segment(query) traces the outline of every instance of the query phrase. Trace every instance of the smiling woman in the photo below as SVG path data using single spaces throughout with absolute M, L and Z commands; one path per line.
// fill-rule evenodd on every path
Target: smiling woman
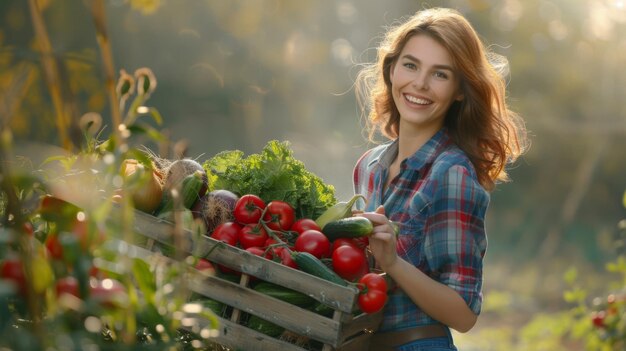
M 417 13 L 404 22 L 389 30 L 378 50 L 378 61 L 359 73 L 359 101 L 368 103 L 364 110 L 369 109 L 370 138 L 378 131 L 391 140 L 365 152 L 357 162 L 354 172 L 355 193 L 364 195 L 366 200 L 362 215 L 375 223 L 369 246 L 378 266 L 396 282 L 397 289 L 390 291 L 380 330 L 374 336 L 370 350 L 421 350 L 426 346 L 438 346 L 440 350 L 456 350 L 449 328 L 465 333 L 473 327 L 481 310 L 483 258 L 486 250 L 485 216 L 490 199 L 488 191 L 493 189 L 496 181 L 506 180 L 505 164 L 514 161 L 525 149 L 525 135 L 523 125 L 518 116 L 506 107 L 504 79 L 488 59 L 488 54 L 470 23 L 458 12 L 447 9 L 429 9 Z M 399 236 L 390 225 L 390 220 L 399 224 Z
M 423 144 L 443 126 L 446 113 L 454 102 L 463 100 L 463 95 L 460 91 L 460 84 L 457 75 L 452 67 L 452 58 L 445 48 L 430 36 L 422 34 L 410 38 L 401 53 L 400 58 L 390 71 L 390 77 L 393 99 L 400 115 L 399 132 L 412 140 L 412 144 Z M 396 158 L 402 160 L 410 155 L 406 154 Z M 409 152 L 417 147 L 411 145 Z

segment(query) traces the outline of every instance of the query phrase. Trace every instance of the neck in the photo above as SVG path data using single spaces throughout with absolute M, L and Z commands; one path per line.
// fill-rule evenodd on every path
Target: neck
M 439 129 L 429 130 L 419 130 L 401 127 L 399 131 L 398 142 L 398 151 L 397 160 L 401 161 L 412 155 L 416 152 L 429 140 L 437 133 Z

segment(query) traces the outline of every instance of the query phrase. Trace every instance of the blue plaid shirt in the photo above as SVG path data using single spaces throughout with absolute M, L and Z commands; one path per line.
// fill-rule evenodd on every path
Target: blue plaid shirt
M 432 278 L 456 290 L 474 313 L 479 314 L 482 303 L 482 277 L 483 259 L 487 245 L 485 229 L 485 216 L 490 197 L 488 192 L 478 183 L 474 168 L 467 156 L 452 142 L 445 128 L 438 132 L 412 156 L 402 161 L 399 175 L 393 179 L 384 194 L 382 190 L 388 174 L 388 170 L 398 151 L 397 141 L 388 142 L 367 151 L 358 161 L 354 170 L 354 180 L 355 192 L 364 195 L 368 200 L 366 204 L 357 204 L 358 208 L 367 211 L 373 211 L 382 203 L 388 217 L 401 225 L 397 243 L 397 254 Z M 390 293 L 380 331 L 400 330 L 422 325 L 438 323 L 418 307 L 399 287 Z

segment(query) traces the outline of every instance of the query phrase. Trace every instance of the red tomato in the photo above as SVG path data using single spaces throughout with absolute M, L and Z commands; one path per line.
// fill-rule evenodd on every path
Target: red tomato
M 71 230 L 77 237 L 80 243 L 82 249 L 86 250 L 94 245 L 98 245 L 105 241 L 105 237 L 106 235 L 104 231 L 97 227 L 93 227 L 93 233 L 91 233 L 89 227 L 90 223 L 86 220 L 80 220 L 76 219 L 71 225 Z
M 334 252 L 338 247 L 346 245 L 351 246 L 356 248 L 361 249 L 357 244 L 355 240 L 350 238 L 338 238 L 332 242 L 332 252 Z
M 12 281 L 17 285 L 18 291 L 21 295 L 26 293 L 26 281 L 24 269 L 22 262 L 19 258 L 9 258 L 0 263 L 0 277 Z
M 113 307 L 120 306 L 126 303 L 128 299 L 126 288 L 120 281 L 108 278 L 100 280 L 91 278 L 90 283 L 90 296 L 104 307 Z
M 261 224 L 248 224 L 241 228 L 239 235 L 239 242 L 241 246 L 245 249 L 252 247 L 260 247 L 264 246 L 266 242 L 269 237 L 266 231 Z
M 202 258 L 200 258 L 197 262 L 195 266 L 195 270 L 196 269 L 203 272 L 213 273 L 215 269 L 212 263 L 206 259 Z
M 53 259 L 62 260 L 63 258 L 63 247 L 60 242 L 58 234 L 54 233 L 50 233 L 47 237 L 45 243 L 45 245 L 50 255 Z
M 387 298 L 387 293 L 383 291 L 377 290 L 371 290 L 366 293 L 359 295 L 358 299 L 358 303 L 361 310 L 366 313 L 374 313 L 380 311 L 384 306 L 386 302 Z
M 346 244 L 337 248 L 332 254 L 332 266 L 334 271 L 343 278 L 349 281 L 353 281 L 361 277 L 369 271 L 365 254 L 362 250 L 354 246 Z
M 318 258 L 322 258 L 330 256 L 330 242 L 326 236 L 322 232 L 312 229 L 311 230 L 307 230 L 298 236 L 295 242 L 294 249 L 300 252 L 308 252 Z
M 235 204 L 233 212 L 236 221 L 243 224 L 257 223 L 261 219 L 262 213 L 266 205 L 264 201 L 259 197 L 250 193 L 239 198 Z
M 292 256 L 290 250 L 289 250 L 285 248 L 279 248 L 277 255 L 280 259 L 281 264 L 292 268 L 297 269 L 299 268 L 296 262 L 294 261 Z
M 297 269 L 299 268 L 291 256 L 290 250 L 283 246 L 275 246 L 269 248 L 270 259 L 292 268 Z M 266 246 L 276 243 L 276 240 L 270 239 L 266 242 Z
M 363 250 L 367 249 L 366 248 L 369 244 L 369 237 L 367 236 L 361 236 L 363 237 L 352 238 L 353 242 L 356 243 L 357 246 Z
M 226 222 L 217 226 L 211 235 L 211 238 L 222 241 L 232 246 L 236 246 L 239 240 L 239 233 L 242 227 L 238 224 L 234 222 Z M 216 264 L 220 271 L 227 274 L 239 274 L 241 273 L 222 265 Z
M 366 313 L 374 313 L 380 311 L 384 306 L 387 300 L 387 285 L 385 279 L 381 276 L 375 273 L 368 273 L 359 279 L 358 284 L 359 289 L 361 290 L 357 301 L 361 310 Z
M 289 230 L 294 231 L 300 234 L 305 231 L 310 229 L 314 229 L 319 231 L 323 231 L 321 229 L 313 219 L 306 218 L 302 218 L 294 222 L 294 223 Z
M 270 202 L 267 207 L 263 220 L 267 222 L 266 223 L 268 227 L 274 230 L 280 230 L 284 231 L 289 230 L 292 226 L 295 220 L 295 212 L 293 208 L 289 203 L 282 201 L 275 200 Z
M 58 297 L 64 294 L 69 294 L 80 298 L 79 285 L 78 280 L 72 276 L 68 276 L 57 280 L 56 285 L 56 292 Z
M 604 311 L 593 311 L 591 315 L 591 319 L 593 326 L 599 328 L 603 328 L 605 325 L 606 312 Z
M 264 248 L 256 246 L 252 246 L 254 247 L 249 247 L 244 250 L 253 254 L 267 259 L 271 259 L 271 255 L 269 251 L 266 252 L 266 250 Z
M 238 224 L 234 222 L 224 222 L 216 227 L 210 237 L 216 240 L 222 241 L 232 246 L 236 246 L 238 242 L 239 238 L 239 233 L 242 227 Z
M 54 222 L 64 230 L 68 228 L 71 220 L 75 219 L 78 212 L 80 212 L 80 208 L 71 203 L 51 195 L 46 195 L 41 198 L 41 200 L 38 212 L 43 219 L 47 221 Z
M 384 277 L 378 274 L 374 273 L 368 273 L 359 279 L 359 284 L 366 286 L 369 289 L 379 290 L 387 292 L 387 283 Z

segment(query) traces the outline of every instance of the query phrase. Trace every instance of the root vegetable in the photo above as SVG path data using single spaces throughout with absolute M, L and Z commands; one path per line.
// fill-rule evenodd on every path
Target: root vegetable
M 215 190 L 204 195 L 197 201 L 192 209 L 192 212 L 195 218 L 201 218 L 204 222 L 207 230 L 207 234 L 209 234 L 220 224 L 234 220 L 233 211 L 235 204 L 238 199 L 237 195 L 227 190 L 219 189 L 221 190 Z
M 153 167 L 149 169 L 134 159 L 125 159 L 121 167 L 121 172 L 126 181 L 132 179 L 136 184 L 131 188 L 132 198 L 135 208 L 147 213 L 151 213 L 155 211 L 160 204 L 162 199 L 163 193 L 159 172 Z M 150 174 L 145 173 L 150 172 Z
M 175 161 L 168 165 L 166 169 L 166 175 L 163 190 L 167 193 L 174 189 L 181 184 L 185 177 L 197 171 L 203 171 L 205 180 L 206 180 L 206 172 L 200 163 L 192 159 L 184 158 Z

